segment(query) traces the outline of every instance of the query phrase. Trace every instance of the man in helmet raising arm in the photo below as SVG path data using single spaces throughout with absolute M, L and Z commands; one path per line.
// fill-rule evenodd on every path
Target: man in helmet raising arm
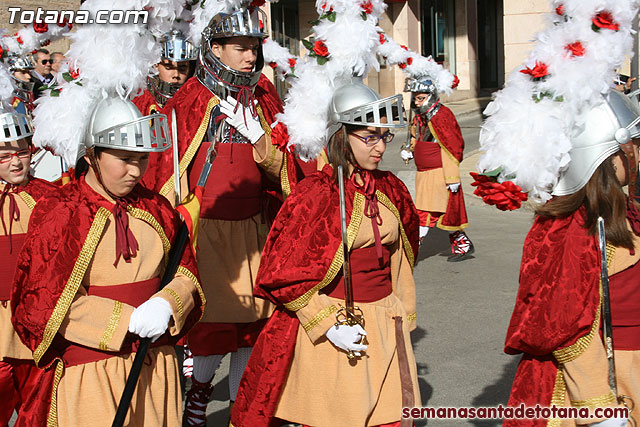
M 188 425 L 206 425 L 206 407 L 212 390 L 211 381 L 224 355 L 231 353 L 229 384 L 231 403 L 235 400 L 238 385 L 256 339 L 273 308 L 269 302 L 254 299 L 253 286 L 274 205 L 279 203 L 268 192 L 289 193 L 286 160 L 271 127 L 275 122 L 275 115 L 282 110 L 282 105 L 273 85 L 260 73 L 263 66 L 262 46 L 266 17 L 255 5 L 223 11 L 224 3 L 205 2 L 205 11 L 199 17 L 213 16 L 204 29 L 195 74 L 165 106 L 166 115 L 175 108 L 179 148 L 181 176 L 187 176 L 191 189 L 196 185 L 209 145 L 215 141 L 217 154 L 201 202 L 197 259 L 204 279 L 203 286 L 206 298 L 215 303 L 188 337 L 188 344 L 194 355 L 193 384 L 187 394 L 185 417 Z M 164 154 L 162 172 L 166 174 L 158 181 L 160 194 L 168 194 L 174 184 L 170 155 Z

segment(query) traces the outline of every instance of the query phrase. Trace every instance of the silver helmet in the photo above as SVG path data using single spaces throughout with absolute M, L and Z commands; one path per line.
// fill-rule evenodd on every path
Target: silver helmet
M 371 126 L 389 128 L 402 128 L 407 126 L 402 96 L 399 94 L 384 98 L 367 86 L 358 78 L 354 78 L 351 82 L 336 89 L 329 107 L 329 125 L 328 136 L 330 137 L 344 124 L 360 126 Z M 387 118 L 383 122 L 382 118 Z
M 184 84 L 176 83 L 169 83 L 164 81 L 160 79 L 158 75 L 153 76 L 147 76 L 147 87 L 149 91 L 152 95 L 155 101 L 162 106 L 166 105 L 169 99 L 171 99 L 180 88 Z
M 14 72 L 18 70 L 32 70 L 35 68 L 33 62 L 29 58 L 25 56 L 13 55 L 9 55 L 6 60 L 10 72 Z
M 11 75 L 12 80 L 15 86 L 15 90 L 14 93 L 17 98 L 24 102 L 28 103 L 33 101 L 31 94 L 33 92 L 35 85 L 35 81 L 24 81 L 15 77 L 14 73 L 17 71 L 30 71 L 34 69 L 33 62 L 28 57 L 11 54 L 5 60 Z
M 432 79 L 428 77 L 419 79 L 415 78 L 406 78 L 404 92 L 411 92 L 411 107 L 418 114 L 423 114 L 427 113 L 432 117 L 439 108 L 439 94 L 436 86 Z M 427 99 L 420 107 L 416 106 L 414 99 L 416 95 L 422 93 L 429 95 Z
M 181 31 L 174 29 L 161 37 L 160 42 L 162 51 L 160 56 L 164 59 L 179 62 L 197 60 L 197 49 L 191 41 L 187 40 L 186 36 Z
M 0 142 L 5 143 L 16 141 L 29 137 L 33 135 L 33 129 L 31 120 L 27 115 L 21 114 L 16 111 L 11 107 L 5 104 L 5 105 L 0 106 L 0 125 L 2 128 L 2 133 L 0 133 Z
M 604 96 L 602 102 L 586 113 L 584 117 L 584 126 L 572 140 L 572 148 L 569 153 L 571 159 L 565 170 L 561 172 L 559 179 L 551 194 L 559 196 L 572 194 L 584 187 L 600 164 L 610 156 L 620 150 L 632 139 L 640 136 L 640 107 L 625 95 L 615 90 L 611 90 L 608 94 Z M 631 165 L 631 169 L 638 166 Z
M 163 152 L 171 146 L 166 116 L 162 114 L 155 114 L 143 116 L 135 105 L 131 101 L 123 99 L 116 95 L 111 95 L 99 102 L 92 112 L 86 137 L 83 146 L 78 154 L 78 158 L 85 154 L 83 149 L 96 147 L 141 152 Z
M 196 68 L 195 75 L 201 83 L 222 99 L 226 99 L 228 95 L 236 93 L 242 88 L 249 88 L 253 90 L 258 83 L 264 63 L 262 48 L 262 43 L 259 43 L 256 64 L 251 72 L 238 71 L 222 63 L 214 54 L 211 49 L 211 43 L 216 40 L 231 37 L 253 37 L 262 40 L 268 36 L 265 31 L 266 19 L 266 14 L 258 8 L 242 8 L 229 14 L 221 13 L 213 17 L 203 32 L 198 61 Z

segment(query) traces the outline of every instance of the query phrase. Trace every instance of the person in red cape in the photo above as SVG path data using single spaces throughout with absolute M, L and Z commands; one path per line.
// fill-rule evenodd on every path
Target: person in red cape
M 172 30 L 160 38 L 161 52 L 161 62 L 155 65 L 157 75 L 147 77 L 147 89 L 132 100 L 142 114 L 165 113 L 164 107 L 167 103 L 193 74 L 197 57 L 197 48 L 178 30 Z M 151 153 L 147 171 L 141 182 L 143 186 L 156 191 L 160 188 L 156 181 L 158 174 L 157 168 L 161 166 L 162 153 Z M 187 195 L 186 177 L 182 182 L 181 193 Z M 171 194 L 167 198 L 172 204 L 176 203 L 175 195 Z
M 83 150 L 87 152 L 78 162 L 76 169 L 78 179 L 41 199 L 31 215 L 29 232 L 19 257 L 11 298 L 12 322 L 19 337 L 32 352 L 35 364 L 43 370 L 38 391 L 30 396 L 33 414 L 28 425 L 86 426 L 113 420 L 137 348 L 138 338 L 151 338 L 153 342 L 147 355 L 125 424 L 180 426 L 182 413 L 176 355 L 173 346 L 201 317 L 205 301 L 199 282 L 194 254 L 189 244 L 180 261 L 176 276 L 166 287 L 160 290 L 160 280 L 180 224 L 179 217 L 164 198 L 140 186 L 139 182 L 145 170 L 149 152 L 163 150 L 171 146 L 166 137 L 166 117 L 162 115 L 142 116 L 132 103 L 114 94 L 99 101 L 92 114 Z
M 420 235 L 421 241 L 425 238 L 430 228 L 437 227 L 449 232 L 452 253 L 447 260 L 453 262 L 462 261 L 474 253 L 474 245 L 463 230 L 469 226 L 460 179 L 459 166 L 463 159 L 464 143 L 460 128 L 451 110 L 440 103 L 436 86 L 429 77 L 422 79 L 409 79 L 408 88 L 412 93 L 412 107 L 416 112 L 411 128 L 411 141 L 409 149 L 401 152 L 402 158 L 406 161 L 413 158 L 418 170 L 416 177 L 416 203 L 420 216 Z
M 535 221 L 525 240 L 520 275 L 520 286 L 506 338 L 505 352 L 509 354 L 523 353 L 512 387 L 508 406 L 528 406 L 590 408 L 629 405 L 640 400 L 640 389 L 637 372 L 640 367 L 640 312 L 638 275 L 640 271 L 640 218 L 636 205 L 623 191 L 623 186 L 633 184 L 638 163 L 638 139 L 618 141 L 615 135 L 626 134 L 634 138 L 640 137 L 640 128 L 631 122 L 640 112 L 625 96 L 612 91 L 604 101 L 587 113 L 584 121 L 598 127 L 600 133 L 594 133 L 589 126 L 573 141 L 582 151 L 582 156 L 572 160 L 561 175 L 551 200 L 537 209 Z M 602 317 L 601 255 L 596 227 L 597 217 L 604 217 L 607 243 L 606 252 L 610 285 L 617 397 L 610 387 L 608 362 L 601 331 Z M 627 426 L 627 418 L 619 413 L 612 418 L 581 418 L 574 420 L 554 420 L 555 425 L 588 425 L 602 427 Z M 553 425 L 549 419 L 519 420 L 505 420 L 504 426 L 542 426 Z
M 242 380 L 230 422 L 235 427 L 279 426 L 280 420 L 312 426 L 403 426 L 412 424 L 411 420 L 400 421 L 402 408 L 420 405 L 416 366 L 408 332 L 416 327 L 415 287 L 412 274 L 418 243 L 418 215 L 405 185 L 391 173 L 377 170 L 386 146 L 394 137 L 387 128 L 399 126 L 397 117 L 386 119 L 385 111 L 402 111 L 401 95 L 381 99 L 373 90 L 355 81 L 337 89 L 331 104 L 336 109 L 328 115 L 341 117 L 328 145 L 329 165 L 299 183 L 278 214 L 264 249 L 255 287 L 256 294 L 278 306 L 259 337 Z M 339 190 L 336 169 L 339 165 L 345 172 L 345 196 L 350 253 L 351 280 L 355 303 L 363 321 L 353 326 L 344 323 L 344 289 Z M 379 123 L 369 113 L 367 123 L 357 122 L 365 109 L 369 111 L 379 109 L 381 118 Z M 352 352 L 356 357 L 349 361 L 347 352 Z
M 0 425 L 8 425 L 15 409 L 17 413 L 16 425 L 32 425 L 32 408 L 26 403 L 40 381 L 40 372 L 35 365 L 30 351 L 20 340 L 11 323 L 11 306 L 9 302 L 18 256 L 25 238 L 31 213 L 38 200 L 56 188 L 52 183 L 32 177 L 29 173 L 32 146 L 31 141 L 32 130 L 29 118 L 8 107 L 0 109 L 0 120 L 4 123 L 14 123 L 9 129 L 9 134 L 0 138 L 0 218 L 2 225 L 0 229 L 0 255 L 3 259 L 0 263 Z
M 263 66 L 262 41 L 266 35 L 263 31 L 266 18 L 255 4 L 214 15 L 204 29 L 195 74 L 165 106 L 166 115 L 175 110 L 177 122 L 172 124 L 177 132 L 181 177 L 186 177 L 191 191 L 195 188 L 202 170 L 208 148 L 216 141 L 216 157 L 201 199 L 197 257 L 206 298 L 215 304 L 187 336 L 188 345 L 194 356 L 192 384 L 186 398 L 185 423 L 191 426 L 206 426 L 206 409 L 213 387 L 211 383 L 223 357 L 230 353 L 229 397 L 233 405 L 239 383 L 257 336 L 273 310 L 271 303 L 254 298 L 253 288 L 262 250 L 271 221 L 284 196 L 288 195 L 297 172 L 290 152 L 285 151 L 287 135 L 282 125 L 276 126 L 275 114 L 282 112 L 282 103 L 273 85 L 261 72 Z M 166 195 L 174 186 L 172 154 L 166 151 L 156 180 L 160 194 Z

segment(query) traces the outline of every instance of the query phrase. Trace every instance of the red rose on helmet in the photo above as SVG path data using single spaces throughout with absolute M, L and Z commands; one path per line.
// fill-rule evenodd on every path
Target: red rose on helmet
M 582 42 L 577 42 L 566 45 L 565 48 L 566 49 L 571 52 L 572 56 L 579 57 L 579 56 L 583 56 L 585 52 L 585 49 L 581 43 Z
M 451 88 L 454 89 L 457 87 L 458 87 L 460 80 L 457 75 L 454 75 L 454 78 L 452 83 Z
M 607 29 L 615 31 L 619 31 L 619 24 L 615 22 L 612 14 L 608 11 L 600 11 L 592 20 L 592 22 L 594 31 L 598 31 L 601 29 Z
M 288 63 L 290 67 L 290 68 L 294 68 L 295 67 L 297 63 L 295 58 L 290 58 L 288 61 Z
M 271 63 L 270 61 L 268 65 L 273 69 L 275 69 L 277 67 L 277 63 L 272 61 Z
M 399 46 L 406 51 L 408 51 L 408 47 L 404 45 Z
M 509 181 L 501 183 L 496 182 L 494 178 L 476 173 L 470 172 L 475 181 L 471 185 L 477 187 L 474 194 L 482 198 L 484 202 L 490 205 L 494 205 L 499 209 L 504 211 L 517 209 L 521 207 L 522 203 L 528 199 L 527 193 L 522 192 L 522 188 Z
M 406 61 L 407 65 L 411 65 L 413 63 L 413 59 L 412 57 L 408 57 Z
M 546 64 L 536 61 L 535 66 L 532 68 L 527 67 L 521 71 L 521 73 L 531 75 L 535 79 L 539 79 L 549 75 L 548 68 Z
M 559 5 L 555 10 L 556 14 L 562 16 L 564 13 L 564 7 L 563 5 Z
M 323 41 L 319 40 L 316 40 L 313 47 L 313 51 L 317 56 L 327 57 L 329 53 L 327 46 L 325 45 Z
M 18 34 L 19 33 L 15 33 L 14 36 L 16 36 L 16 40 L 19 44 L 23 44 L 23 40 L 22 39 Z
M 380 44 L 384 44 L 387 40 L 383 33 L 379 33 Z
M 407 65 L 406 63 L 399 63 L 398 65 L 401 69 L 405 69 Z
M 71 68 L 69 71 L 69 72 L 71 76 L 74 80 L 78 78 L 79 76 L 79 70 Z
M 34 22 L 33 25 L 34 31 L 37 33 L 44 33 L 48 31 L 48 24 L 44 23 L 40 23 Z
M 371 14 L 373 10 L 373 6 L 371 2 L 369 0 L 368 2 L 361 4 L 362 9 L 365 14 Z

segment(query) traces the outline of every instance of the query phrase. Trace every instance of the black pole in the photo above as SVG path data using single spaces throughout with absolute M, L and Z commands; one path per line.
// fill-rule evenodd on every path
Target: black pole
M 142 366 L 151 342 L 150 338 L 142 338 L 135 356 L 133 364 L 126 382 L 125 388 L 121 397 L 113 423 L 111 427 L 122 427 L 128 412 L 130 405 L 140 374 Z M 183 221 L 180 227 L 174 244 L 170 252 L 169 259 L 167 266 L 161 281 L 161 290 L 173 280 L 189 240 L 189 231 L 186 224 Z

